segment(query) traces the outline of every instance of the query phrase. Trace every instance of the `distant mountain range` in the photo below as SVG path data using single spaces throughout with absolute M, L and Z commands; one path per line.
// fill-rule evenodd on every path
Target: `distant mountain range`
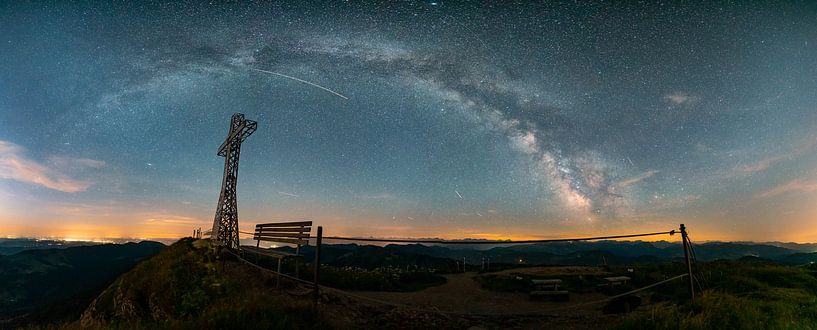
M 485 250 L 468 249 L 460 247 L 430 246 L 415 244 L 392 244 L 381 247 L 369 245 L 345 244 L 324 245 L 322 251 L 322 262 L 331 265 L 370 268 L 382 266 L 431 265 L 443 270 L 456 267 L 456 262 L 464 261 L 470 265 L 480 265 L 484 260 L 496 264 L 517 264 L 600 265 L 606 263 L 610 265 L 617 265 L 677 260 L 681 260 L 684 254 L 681 243 L 629 241 L 600 241 L 596 242 L 566 242 L 518 245 L 495 247 Z M 804 264 L 817 261 L 817 253 L 813 252 L 814 244 L 778 243 L 736 243 L 708 242 L 701 244 L 694 244 L 693 248 L 696 259 L 700 261 L 708 261 L 720 259 L 739 259 L 745 257 L 752 257 L 785 264 Z M 310 246 L 301 250 L 309 261 L 313 252 Z M 285 246 L 282 250 L 292 250 Z
M 159 253 L 164 247 L 163 243 L 144 241 L 139 243 L 111 244 L 88 246 L 75 246 L 57 249 L 36 249 L 23 251 L 12 255 L 0 256 L 0 315 L 0 328 L 20 326 L 34 320 L 40 323 L 57 322 L 76 317 L 101 291 L 120 275 L 130 269 L 139 261 Z
M 10 255 L 27 250 L 44 249 L 55 249 L 79 246 L 97 245 L 102 243 L 89 241 L 80 241 L 53 239 L 18 238 L 0 238 L 0 255 Z
M 28 250 L 43 249 L 59 249 L 80 246 L 88 246 L 104 244 L 123 244 L 131 242 L 136 243 L 146 240 L 138 238 L 109 238 L 97 240 L 80 240 L 50 237 L 38 238 L 4 238 L 0 237 L 0 256 L 5 255 L 9 255 Z M 159 239 L 149 239 L 149 241 L 159 242 L 168 245 L 178 240 L 178 238 L 161 238 Z

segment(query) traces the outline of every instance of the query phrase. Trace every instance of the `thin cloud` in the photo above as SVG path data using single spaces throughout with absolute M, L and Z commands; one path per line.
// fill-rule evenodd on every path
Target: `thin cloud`
M 89 182 L 73 179 L 62 173 L 63 167 L 71 167 L 75 168 L 92 167 L 97 168 L 105 165 L 103 162 L 87 159 L 76 159 L 63 157 L 59 157 L 54 161 L 50 162 L 52 166 L 47 166 L 25 156 L 25 149 L 13 143 L 0 140 L 0 179 L 8 179 L 42 186 L 51 189 L 71 193 L 85 191 L 92 184 Z
M 778 155 L 779 156 L 774 156 L 763 159 L 752 164 L 744 165 L 737 168 L 737 172 L 740 174 L 750 174 L 761 171 L 765 170 L 773 164 L 787 158 L 787 156 L 783 155 L 782 156 Z
M 618 182 L 613 185 L 614 187 L 621 188 L 633 185 L 639 183 L 644 180 L 653 176 L 660 171 L 654 170 L 650 170 L 633 177 L 628 178 Z
M 669 102 L 675 105 L 679 105 L 695 103 L 699 100 L 699 97 L 693 96 L 683 92 L 674 92 L 676 93 L 669 94 L 664 96 L 664 100 Z
M 794 159 L 803 155 L 817 147 L 817 138 L 810 138 L 803 143 L 802 143 L 797 147 L 783 154 L 776 155 L 765 158 L 751 164 L 743 165 L 738 167 L 733 170 L 730 176 L 739 176 L 750 175 L 754 173 L 762 171 L 770 167 L 776 163 L 783 161 Z
M 169 214 L 158 214 L 150 217 L 145 220 L 145 224 L 152 225 L 196 225 L 204 222 L 196 218 L 185 216 Z
M 778 196 L 786 194 L 795 193 L 808 193 L 817 192 L 817 180 L 797 179 L 790 181 L 772 188 L 756 195 L 757 198 L 766 198 Z

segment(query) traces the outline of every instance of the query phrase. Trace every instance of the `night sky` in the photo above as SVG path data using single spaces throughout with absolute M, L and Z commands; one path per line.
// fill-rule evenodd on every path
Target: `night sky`
M 494 3 L 333 1 L 248 4 L 158 3 L 81 3 L 6 1 L 0 3 L 0 236 L 123 237 L 176 237 L 190 234 L 194 227 L 211 228 L 222 177 L 223 159 L 215 154 L 226 136 L 230 116 L 237 111 L 258 122 L 258 129 L 242 146 L 238 192 L 241 228 L 248 231 L 255 223 L 312 219 L 329 234 L 389 237 L 525 238 L 668 230 L 686 222 L 694 240 L 817 241 L 817 6 L 814 2 L 663 4 Z

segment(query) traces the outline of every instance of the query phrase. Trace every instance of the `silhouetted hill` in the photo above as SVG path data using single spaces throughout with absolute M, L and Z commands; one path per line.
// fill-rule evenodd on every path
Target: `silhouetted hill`
M 138 261 L 156 254 L 165 247 L 162 243 L 144 241 L 139 243 L 112 244 L 72 247 L 60 249 L 45 249 L 29 250 L 6 256 L 0 256 L 0 323 L 0 327 L 17 325 L 34 321 L 41 323 L 60 321 L 77 317 L 87 304 L 119 275 L 132 268 Z
M 774 241 L 776 242 L 763 242 L 759 243 L 751 242 L 738 242 L 736 243 L 758 244 L 776 246 L 781 247 L 800 252 L 809 253 L 813 252 L 817 252 L 817 243 L 804 243 L 784 242 L 780 242 Z
M 464 259 L 468 265 L 480 265 L 484 260 L 496 264 L 599 265 L 606 263 L 610 265 L 621 265 L 683 259 L 684 254 L 681 243 L 629 241 L 600 241 L 598 242 L 562 242 L 503 246 L 483 250 L 430 246 L 415 244 L 390 244 L 382 247 L 370 245 L 344 244 L 325 244 L 322 251 L 322 258 L 326 264 L 338 266 L 352 266 L 372 269 L 379 266 L 414 266 L 434 268 L 442 272 L 446 272 L 457 269 L 457 263 Z M 698 261 L 727 260 L 735 260 L 745 257 L 754 257 L 787 264 L 803 264 L 817 260 L 817 254 L 806 253 L 780 246 L 755 243 L 708 242 L 694 245 L 695 255 Z M 306 247 L 301 249 L 308 259 L 312 258 L 312 247 Z M 292 251 L 291 247 L 281 247 L 282 250 Z M 800 248 L 806 249 L 808 245 L 801 244 Z
M 786 255 L 778 258 L 777 261 L 788 264 L 795 265 L 801 265 L 812 264 L 817 263 L 817 253 L 793 253 L 795 254 Z
M 775 260 L 783 256 L 797 252 L 783 247 L 759 244 L 727 243 L 713 242 L 715 243 L 707 243 L 693 246 L 698 260 L 737 259 L 746 256 L 751 256 L 768 259 Z

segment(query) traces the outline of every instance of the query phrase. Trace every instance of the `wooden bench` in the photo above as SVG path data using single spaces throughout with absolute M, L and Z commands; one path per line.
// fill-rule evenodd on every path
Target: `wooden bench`
M 605 286 L 613 287 L 611 286 L 623 285 L 627 284 L 631 279 L 630 277 L 624 276 L 616 276 L 612 277 L 607 277 L 603 279 L 607 282 Z
M 559 289 L 559 285 L 561 285 L 562 281 L 561 279 L 534 279 L 532 281 L 535 291 L 546 291 L 544 290 L 556 291 Z
M 299 277 L 299 265 L 298 260 L 303 257 L 300 254 L 300 245 L 308 245 L 310 236 L 312 221 L 302 221 L 298 222 L 288 222 L 257 224 L 255 228 L 253 239 L 257 241 L 256 246 L 241 246 L 242 251 L 253 253 L 270 257 L 277 259 L 277 270 L 278 276 L 276 286 L 280 284 L 281 264 L 283 259 L 290 258 L 296 259 L 296 277 Z M 295 253 L 286 252 L 273 249 L 261 248 L 260 241 L 283 243 L 295 245 Z
M 543 298 L 547 298 L 557 300 L 569 300 L 569 295 L 568 291 L 559 290 L 559 286 L 563 283 L 561 279 L 536 279 L 531 281 L 533 285 L 533 290 L 529 292 L 532 299 Z

